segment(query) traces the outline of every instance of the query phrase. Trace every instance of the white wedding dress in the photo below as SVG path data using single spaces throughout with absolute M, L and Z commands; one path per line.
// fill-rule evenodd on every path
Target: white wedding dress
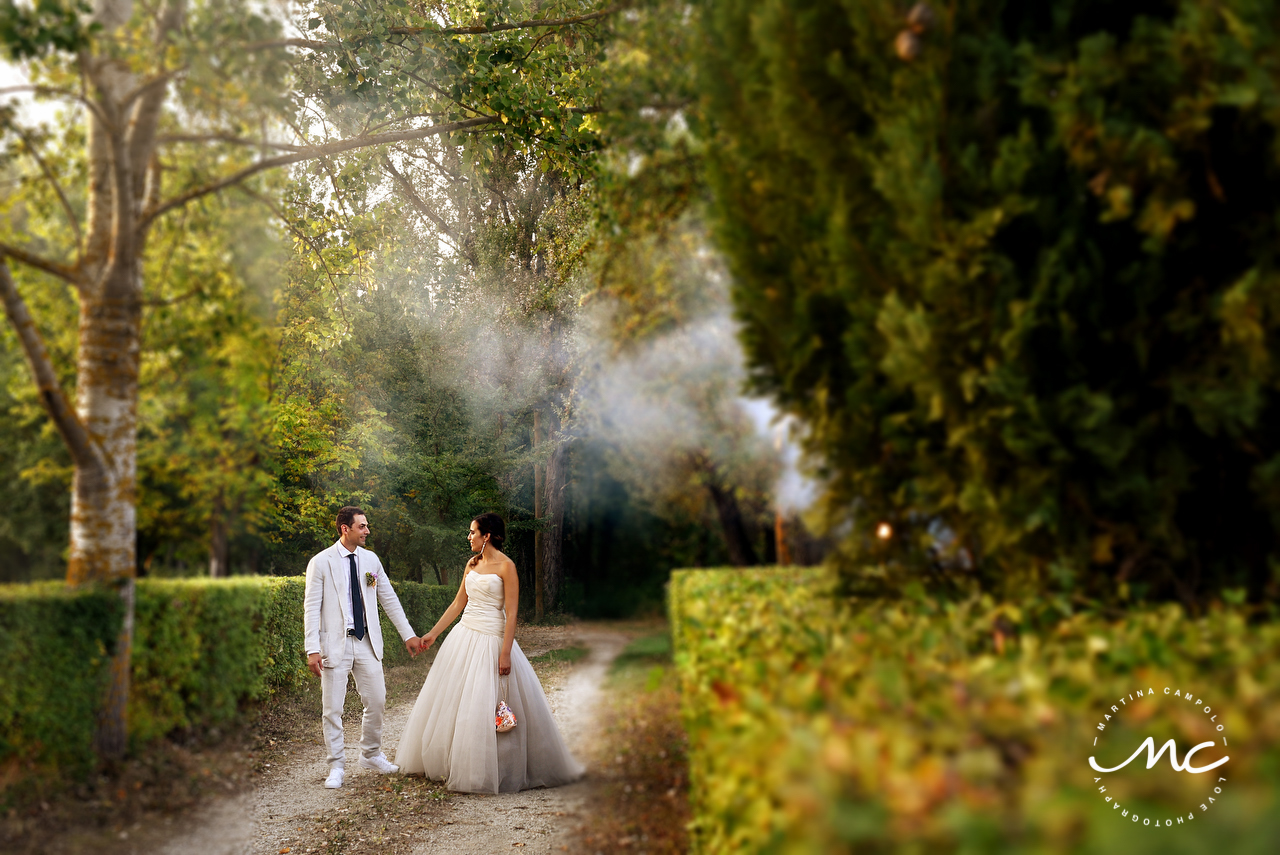
M 442 643 L 407 722 L 394 757 L 402 772 L 445 781 L 449 790 L 481 793 L 512 792 L 539 786 L 555 787 L 578 779 L 584 768 L 571 756 L 559 732 L 539 680 L 518 644 L 513 641 L 510 676 L 498 676 L 498 663 L 506 621 L 503 580 L 498 575 L 468 572 L 464 579 L 468 601 L 460 620 Z M 517 727 L 501 734 L 495 731 L 495 709 L 500 698 L 500 682 L 506 686 L 505 700 L 517 718 Z

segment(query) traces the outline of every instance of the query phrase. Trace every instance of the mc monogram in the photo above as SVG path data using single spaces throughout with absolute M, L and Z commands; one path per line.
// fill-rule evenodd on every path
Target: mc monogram
M 1210 771 L 1225 764 L 1230 758 L 1225 756 L 1208 765 L 1197 767 L 1191 765 L 1192 756 L 1198 751 L 1216 745 L 1213 741 L 1201 743 L 1188 750 L 1181 765 L 1177 757 L 1177 748 L 1175 740 L 1170 739 L 1156 753 L 1154 738 L 1149 736 L 1123 763 L 1111 768 L 1106 768 L 1099 765 L 1094 756 L 1089 756 L 1089 764 L 1095 771 L 1107 773 L 1114 772 L 1125 767 L 1146 750 L 1148 757 L 1146 767 L 1152 769 L 1167 749 L 1172 768 L 1176 771 L 1200 774 Z
M 1152 726 L 1156 722 L 1147 720 L 1153 715 L 1164 719 L 1165 725 L 1182 737 L 1217 732 L 1223 751 L 1228 747 L 1224 724 L 1218 721 L 1219 715 L 1194 694 L 1167 687 L 1160 694 L 1151 689 L 1133 691 L 1118 699 L 1104 712 L 1093 740 L 1094 749 L 1100 755 L 1105 732 L 1130 714 Z M 1142 805 L 1143 779 L 1150 781 L 1159 776 L 1126 777 L 1122 774 L 1113 778 L 1093 777 L 1099 795 L 1116 815 L 1130 822 L 1153 828 L 1168 829 L 1184 825 L 1210 809 L 1221 795 L 1226 778 L 1220 776 L 1206 785 L 1199 785 L 1184 797 L 1203 787 L 1203 793 L 1193 796 L 1194 802 L 1177 807 L 1170 805 L 1158 807 L 1148 800 L 1142 808 L 1143 817 L 1133 810 L 1134 802 Z M 1155 769 L 1167 751 L 1172 771 L 1198 776 L 1224 766 L 1231 759 L 1226 754 L 1196 766 L 1193 760 L 1199 752 L 1219 746 L 1217 740 L 1195 743 L 1179 760 L 1177 739 L 1171 737 L 1157 750 L 1155 736 L 1147 736 L 1123 762 L 1111 767 L 1101 765 L 1096 754 L 1088 756 L 1088 763 L 1093 772 L 1103 775 L 1119 772 L 1146 753 L 1146 770 Z

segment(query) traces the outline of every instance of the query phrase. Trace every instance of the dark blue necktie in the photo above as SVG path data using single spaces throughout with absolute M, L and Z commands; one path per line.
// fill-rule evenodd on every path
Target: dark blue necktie
M 364 602 L 358 578 L 356 558 L 355 554 L 348 555 L 350 574 L 351 601 L 354 627 L 351 634 L 358 640 L 363 640 L 366 632 Z

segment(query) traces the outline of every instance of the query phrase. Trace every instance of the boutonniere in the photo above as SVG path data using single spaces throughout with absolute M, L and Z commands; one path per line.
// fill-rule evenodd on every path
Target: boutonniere
M 366 585 L 372 587 L 377 584 L 378 578 L 374 572 L 370 571 L 366 571 L 365 575 Z

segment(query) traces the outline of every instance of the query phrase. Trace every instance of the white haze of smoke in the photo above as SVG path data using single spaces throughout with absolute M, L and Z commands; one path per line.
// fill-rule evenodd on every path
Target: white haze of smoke
M 800 471 L 801 450 L 791 438 L 797 424 L 792 416 L 782 416 L 770 400 L 758 398 L 740 398 L 740 404 L 751 417 L 759 433 L 770 441 L 780 456 L 782 471 L 774 486 L 774 498 L 777 509 L 787 514 L 804 512 L 815 500 L 818 493 L 818 483 Z
M 606 300 L 596 300 L 587 310 L 564 304 L 557 322 L 524 307 L 537 300 L 541 285 L 536 276 L 509 272 L 500 283 L 432 287 L 417 312 L 419 322 L 436 328 L 434 340 L 463 359 L 433 361 L 433 376 L 461 392 L 481 421 L 538 406 L 568 404 L 569 423 L 563 425 L 564 432 L 609 440 L 656 478 L 688 461 L 689 454 L 704 454 L 771 495 L 778 510 L 789 513 L 804 511 L 815 499 L 818 487 L 798 469 L 802 452 L 792 440 L 792 421 L 781 417 L 770 401 L 741 395 L 746 373 L 736 322 L 731 317 L 725 277 L 704 252 L 688 270 L 701 286 L 701 314 L 620 353 L 616 349 Z
M 791 438 L 791 419 L 781 419 L 776 408 L 767 400 L 742 396 L 741 390 L 746 374 L 737 325 L 730 316 L 726 297 L 710 312 L 648 342 L 635 351 L 603 360 L 591 386 L 589 406 L 595 416 L 593 428 L 615 441 L 650 457 L 649 465 L 660 469 L 668 460 L 704 448 L 717 460 L 740 459 L 744 452 L 743 434 L 754 440 L 754 449 L 778 474 L 770 489 L 777 509 L 788 513 L 803 511 L 813 502 L 817 491 L 814 482 L 799 471 L 801 452 Z
M 638 482 L 649 476 L 654 487 L 692 454 L 704 452 L 720 463 L 755 456 L 755 465 L 734 465 L 742 477 L 771 472 L 758 486 L 771 494 L 776 508 L 785 513 L 803 512 L 815 499 L 818 485 L 800 471 L 801 451 L 792 438 L 793 420 L 780 414 L 771 401 L 741 395 L 746 374 L 737 323 L 730 317 L 727 295 L 720 295 L 707 312 L 620 354 L 608 332 L 607 307 L 583 312 L 573 319 L 574 330 L 516 322 L 518 305 L 501 306 L 482 298 L 442 311 L 424 311 L 417 320 L 435 328 L 434 342 L 462 356 L 450 378 L 440 375 L 447 365 L 435 362 L 433 376 L 459 390 L 482 421 L 547 403 L 549 389 L 571 399 L 571 423 L 562 426 L 567 433 L 609 440 L 640 470 Z
M 648 445 L 659 439 L 673 452 L 699 441 L 705 432 L 709 409 L 715 409 L 716 402 L 707 398 L 724 388 L 736 389 L 742 378 L 741 360 L 727 315 L 715 314 L 691 323 L 646 343 L 633 352 L 603 360 L 591 390 L 591 407 L 602 427 L 616 441 Z
M 490 291 L 480 289 L 450 306 L 432 305 L 419 314 L 418 323 L 433 328 L 433 341 L 455 354 L 448 376 L 440 372 L 446 366 L 434 364 L 433 376 L 440 382 L 449 384 L 467 401 L 476 417 L 486 421 L 504 413 L 514 414 L 539 406 L 556 405 L 573 383 L 573 364 L 577 356 L 573 339 L 542 316 L 533 321 L 522 313 L 517 298 L 505 304 L 500 301 L 513 295 L 495 295 Z
M 470 342 L 470 372 L 477 389 L 485 389 L 494 399 L 495 404 L 506 410 L 519 409 L 539 402 L 547 390 L 561 384 L 567 367 L 566 356 L 548 331 L 526 329 L 494 319 L 492 323 L 477 328 Z

